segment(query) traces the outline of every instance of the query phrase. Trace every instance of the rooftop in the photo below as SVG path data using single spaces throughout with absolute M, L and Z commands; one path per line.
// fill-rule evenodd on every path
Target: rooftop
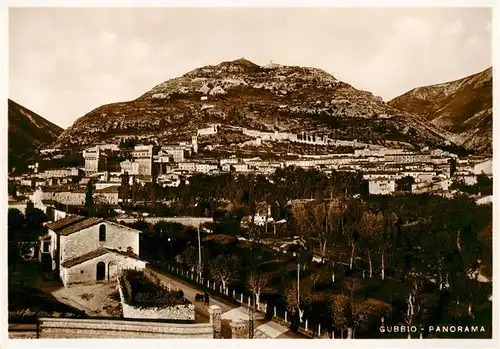
M 73 223 L 65 228 L 62 229 L 58 231 L 55 232 L 60 235 L 67 236 L 74 233 L 87 228 L 104 221 L 103 219 L 94 217 L 90 217 L 92 218 L 87 218 L 83 220 Z
M 120 185 L 115 185 L 111 186 L 100 189 L 95 190 L 95 193 L 115 193 L 119 192 Z
M 93 259 L 99 257 L 108 253 L 116 253 L 130 258 L 139 259 L 139 256 L 134 253 L 122 251 L 100 247 L 100 248 L 85 254 L 68 260 L 62 263 L 62 267 L 66 268 L 70 268 L 74 266 Z
M 76 215 L 74 216 L 69 216 L 57 221 L 50 223 L 49 222 L 46 226 L 50 229 L 56 232 L 61 230 L 69 226 L 85 219 L 85 217 Z

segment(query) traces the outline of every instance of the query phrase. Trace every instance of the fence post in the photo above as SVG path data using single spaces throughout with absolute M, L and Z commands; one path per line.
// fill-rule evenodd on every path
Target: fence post
M 276 317 L 277 311 L 276 305 L 274 308 L 274 317 Z
M 285 311 L 285 322 L 287 322 L 287 311 Z
M 235 289 L 233 289 L 233 299 L 235 299 Z
M 207 280 L 207 288 L 210 288 L 210 280 Z
M 248 306 L 251 306 L 251 299 L 249 295 L 248 300 Z
M 241 293 L 240 302 L 241 303 L 243 303 L 243 293 Z
M 305 323 L 305 329 L 307 332 L 308 328 L 308 321 L 306 318 Z
M 321 324 L 319 324 L 318 327 L 318 335 L 320 338 L 321 334 Z

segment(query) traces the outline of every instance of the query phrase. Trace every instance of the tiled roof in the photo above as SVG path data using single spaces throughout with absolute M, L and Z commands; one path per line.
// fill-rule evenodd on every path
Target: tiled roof
M 112 252 L 128 257 L 136 259 L 139 259 L 139 256 L 136 254 L 132 252 L 129 252 L 123 251 L 107 248 L 108 251 Z
M 98 189 L 94 192 L 97 193 L 117 193 L 119 191 L 120 185 L 114 185 L 112 186 L 107 187 L 100 189 Z
M 65 268 L 69 268 L 82 263 L 93 259 L 101 256 L 110 252 L 105 248 L 102 247 L 90 252 L 85 254 L 68 260 L 62 263 L 61 266 Z
M 52 230 L 56 232 L 63 229 L 69 226 L 86 218 L 82 216 L 74 215 L 76 216 L 69 216 L 55 222 L 47 224 L 47 227 Z
M 79 231 L 85 229 L 101 222 L 104 221 L 103 219 L 94 217 L 91 217 L 74 223 L 61 230 L 55 232 L 60 235 L 66 236 Z
M 120 255 L 138 260 L 139 256 L 134 253 L 130 253 L 125 251 L 122 251 L 101 247 L 86 254 L 67 260 L 60 265 L 65 268 L 70 268 L 74 266 L 82 263 L 96 258 L 109 253 L 115 253 Z

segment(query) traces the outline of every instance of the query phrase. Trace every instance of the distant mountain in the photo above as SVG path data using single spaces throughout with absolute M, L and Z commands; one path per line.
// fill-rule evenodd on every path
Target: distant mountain
M 35 155 L 37 149 L 44 146 L 48 146 L 56 140 L 59 135 L 63 132 L 63 129 L 45 119 L 39 115 L 9 99 L 8 102 L 8 131 L 9 171 L 14 167 L 24 166 L 26 160 Z
M 429 121 L 433 125 L 445 131 L 442 135 L 452 142 L 468 149 L 483 153 L 492 153 L 492 129 L 493 125 L 492 98 L 492 67 L 484 71 L 455 81 L 428 86 L 416 88 L 388 102 L 389 105 L 395 108 L 421 117 Z
M 443 143 L 443 137 L 423 120 L 393 108 L 371 93 L 358 90 L 319 69 L 282 65 L 260 66 L 243 59 L 197 68 L 180 77 L 163 82 L 133 101 L 103 105 L 80 117 L 71 127 L 64 131 L 54 145 L 60 147 L 69 147 L 85 145 L 101 141 L 111 141 L 127 135 L 156 138 L 160 141 L 174 137 L 186 137 L 196 132 L 196 128 L 211 123 L 244 127 L 263 131 L 302 132 L 325 134 L 341 139 L 355 139 L 379 144 L 389 141 L 399 141 L 417 145 Z

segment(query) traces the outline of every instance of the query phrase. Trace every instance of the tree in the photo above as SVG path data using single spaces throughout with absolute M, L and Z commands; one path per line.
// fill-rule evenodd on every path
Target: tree
M 172 242 L 168 242 L 172 239 L 180 239 L 184 238 L 185 234 L 185 228 L 182 224 L 178 223 L 174 223 L 163 221 L 158 221 L 153 227 L 154 234 L 153 239 L 155 244 L 157 248 L 157 254 L 162 264 L 165 260 L 165 248 Z
M 209 267 L 210 273 L 215 280 L 221 283 L 224 291 L 226 291 L 228 284 L 232 283 L 238 279 L 241 268 L 241 263 L 237 256 L 233 255 L 224 254 L 220 254 L 214 259 L 210 262 Z
M 183 251 L 182 255 L 182 259 L 184 263 L 191 271 L 191 272 L 195 272 L 199 266 L 198 256 L 196 248 L 190 244 L 189 244 L 187 248 Z
M 8 194 L 14 198 L 17 196 L 17 185 L 15 181 L 8 181 Z
M 262 237 L 262 232 L 260 228 L 256 225 L 252 224 L 248 229 L 248 236 L 252 241 L 253 242 L 258 243 L 261 241 Z
M 381 279 L 384 280 L 385 278 L 385 269 L 386 265 L 385 263 L 387 250 L 390 250 L 393 245 L 394 245 L 395 237 L 397 234 L 397 230 L 399 226 L 399 217 L 395 214 L 385 214 L 384 217 L 384 225 L 383 229 L 376 234 L 376 244 L 380 252 L 381 258 Z
M 248 287 L 255 295 L 256 299 L 257 309 L 259 309 L 260 296 L 263 291 L 265 291 L 266 288 L 270 278 L 260 273 L 255 272 L 257 271 L 252 271 L 249 276 L 247 282 Z
M 391 309 L 390 305 L 384 302 L 374 299 L 369 299 L 351 298 L 348 304 L 347 310 L 348 326 L 348 338 L 355 338 L 356 330 L 362 328 L 367 324 L 371 317 L 379 318 L 387 313 Z
M 122 199 L 124 204 L 127 204 L 128 200 L 130 196 L 130 189 L 129 176 L 128 172 L 126 172 L 121 175 L 121 178 L 120 195 Z M 135 181 L 135 176 L 134 179 Z
M 134 176 L 133 175 L 132 182 L 131 193 L 132 199 L 132 203 L 133 201 L 134 205 L 137 200 L 139 189 L 136 177 Z M 122 185 L 128 186 L 128 179 L 126 180 L 126 184 L 123 183 L 123 177 L 122 179 Z
M 313 294 L 311 282 L 304 281 L 300 281 L 299 288 L 297 288 L 298 282 L 292 282 L 287 286 L 285 288 L 285 300 L 287 309 L 293 313 L 294 315 L 297 310 L 299 313 L 301 319 L 303 315 L 303 308 L 309 306 L 313 298 L 314 292 Z M 300 297 L 298 296 L 300 293 Z
M 351 277 L 346 277 L 343 282 L 346 289 L 347 288 L 350 292 L 350 295 L 351 299 L 354 295 L 354 292 L 358 290 L 362 287 L 362 283 L 360 279 L 359 278 L 350 276 Z
M 332 327 L 334 328 L 333 333 L 333 338 L 335 338 L 335 329 L 338 329 L 340 332 L 341 338 L 344 338 L 344 331 L 347 329 L 348 321 L 346 314 L 347 306 L 350 300 L 350 298 L 341 294 L 335 294 L 330 297 L 328 304 L 328 309 L 332 322 Z
M 87 213 L 88 217 L 93 217 L 95 214 L 95 208 L 93 196 L 94 186 L 92 180 L 88 180 L 90 181 L 87 184 L 87 190 L 85 200 L 85 206 Z
M 362 214 L 360 202 L 357 200 L 353 200 L 348 204 L 348 208 L 346 212 L 344 233 L 346 236 L 351 249 L 349 267 L 352 271 L 355 255 L 355 248 L 360 236 L 358 229 L 358 223 Z
M 25 217 L 21 211 L 17 209 L 11 208 L 8 211 L 8 245 L 9 263 L 15 272 L 17 263 L 19 259 L 20 255 L 20 251 L 22 240 L 22 234 L 25 224 Z
M 398 191 L 411 192 L 412 186 L 415 182 L 415 181 L 413 177 L 408 175 L 402 178 L 396 180 L 396 190 Z
M 371 253 L 371 249 L 373 248 L 376 237 L 377 234 L 381 234 L 384 228 L 384 217 L 381 213 L 365 212 L 361 218 L 358 229 L 360 234 L 362 244 L 365 248 L 367 252 L 369 264 L 369 276 L 371 279 L 373 272 Z
M 41 210 L 37 208 L 32 207 L 33 204 L 31 202 L 31 207 L 27 206 L 26 210 L 25 219 L 24 239 L 26 243 L 34 243 L 38 241 L 39 237 L 46 233 L 46 229 L 42 224 L 47 221 L 47 217 L 45 213 Z

